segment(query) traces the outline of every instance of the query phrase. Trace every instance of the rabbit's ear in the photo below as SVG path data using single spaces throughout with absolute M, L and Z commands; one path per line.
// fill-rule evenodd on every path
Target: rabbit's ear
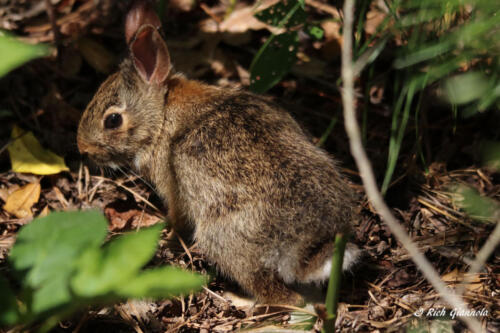
M 136 0 L 127 14 L 125 26 L 125 34 L 127 45 L 131 42 L 140 28 L 144 25 L 151 25 L 159 30 L 161 27 L 161 22 L 154 10 L 150 2 L 146 0 Z
M 143 25 L 137 32 L 130 46 L 131 53 L 136 69 L 145 82 L 149 83 L 162 84 L 167 78 L 171 68 L 170 57 L 167 47 L 163 39 L 157 29 L 151 25 Z

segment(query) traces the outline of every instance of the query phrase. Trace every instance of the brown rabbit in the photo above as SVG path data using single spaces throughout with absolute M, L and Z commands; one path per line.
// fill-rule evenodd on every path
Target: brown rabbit
M 160 196 L 166 200 L 170 218 L 176 226 L 191 225 L 200 250 L 219 267 L 220 272 L 232 278 L 261 302 L 302 304 L 302 297 L 289 288 L 288 284 L 326 281 L 329 276 L 334 237 L 337 232 L 349 233 L 354 217 L 352 192 L 339 172 L 335 161 L 324 151 L 314 146 L 291 116 L 277 106 L 258 96 L 237 90 L 228 90 L 187 79 L 183 75 L 173 72 L 167 47 L 158 30 L 160 22 L 150 6 L 139 1 L 127 15 L 125 32 L 131 55 L 123 61 L 118 72 L 110 76 L 101 86 L 83 114 L 78 131 L 78 148 L 97 162 L 111 167 L 128 166 L 152 182 Z M 343 268 L 348 267 L 355 261 L 358 251 L 355 246 L 348 246 Z

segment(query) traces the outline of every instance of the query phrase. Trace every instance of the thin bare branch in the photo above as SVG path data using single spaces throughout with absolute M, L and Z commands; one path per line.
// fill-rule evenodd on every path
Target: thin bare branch
M 460 297 L 448 289 L 432 266 L 418 249 L 406 232 L 398 222 L 384 201 L 379 191 L 370 162 L 363 147 L 359 126 L 356 119 L 354 105 L 354 75 L 352 59 L 352 43 L 354 12 L 354 0 L 345 0 L 344 7 L 344 34 L 342 52 L 342 78 L 344 86 L 342 90 L 342 96 L 344 108 L 345 127 L 349 138 L 351 151 L 360 173 L 368 198 L 374 207 L 396 238 L 405 248 L 409 253 L 417 266 L 422 272 L 427 279 L 440 294 L 442 298 L 454 308 L 466 310 L 467 306 Z M 479 322 L 475 319 L 471 317 L 460 317 L 473 332 L 481 332 L 481 327 Z

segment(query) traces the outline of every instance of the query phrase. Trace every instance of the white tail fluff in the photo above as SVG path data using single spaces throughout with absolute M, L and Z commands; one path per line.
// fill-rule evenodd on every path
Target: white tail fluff
M 313 272 L 310 273 L 304 280 L 304 282 L 309 283 L 315 282 L 316 283 L 320 283 L 324 282 L 328 280 L 330 276 L 332 262 L 332 258 L 331 256 L 327 258 L 322 266 Z M 347 271 L 351 270 L 353 266 L 357 263 L 361 255 L 361 251 L 356 245 L 351 243 L 347 243 L 344 255 L 343 263 L 342 267 L 343 271 Z

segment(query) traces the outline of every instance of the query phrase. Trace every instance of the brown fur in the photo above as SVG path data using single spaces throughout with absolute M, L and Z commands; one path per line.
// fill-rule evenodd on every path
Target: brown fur
M 350 233 L 353 217 L 353 200 L 351 191 L 339 172 L 335 162 L 327 153 L 313 145 L 288 113 L 262 98 L 242 91 L 223 89 L 187 79 L 180 75 L 170 73 L 167 79 L 159 84 L 147 82 L 131 59 L 125 59 L 119 72 L 109 77 L 101 86 L 82 117 L 78 133 L 78 143 L 81 151 L 89 153 L 94 160 L 104 164 L 131 167 L 154 184 L 158 192 L 167 202 L 170 217 L 179 229 L 183 223 L 190 223 L 194 230 L 194 236 L 204 254 L 218 266 L 221 272 L 234 279 L 261 302 L 301 304 L 301 297 L 290 289 L 285 282 L 302 282 L 309 272 L 319 269 L 331 254 L 334 236 L 337 232 Z M 104 115 L 111 106 L 123 107 L 124 126 L 116 130 L 103 129 Z

